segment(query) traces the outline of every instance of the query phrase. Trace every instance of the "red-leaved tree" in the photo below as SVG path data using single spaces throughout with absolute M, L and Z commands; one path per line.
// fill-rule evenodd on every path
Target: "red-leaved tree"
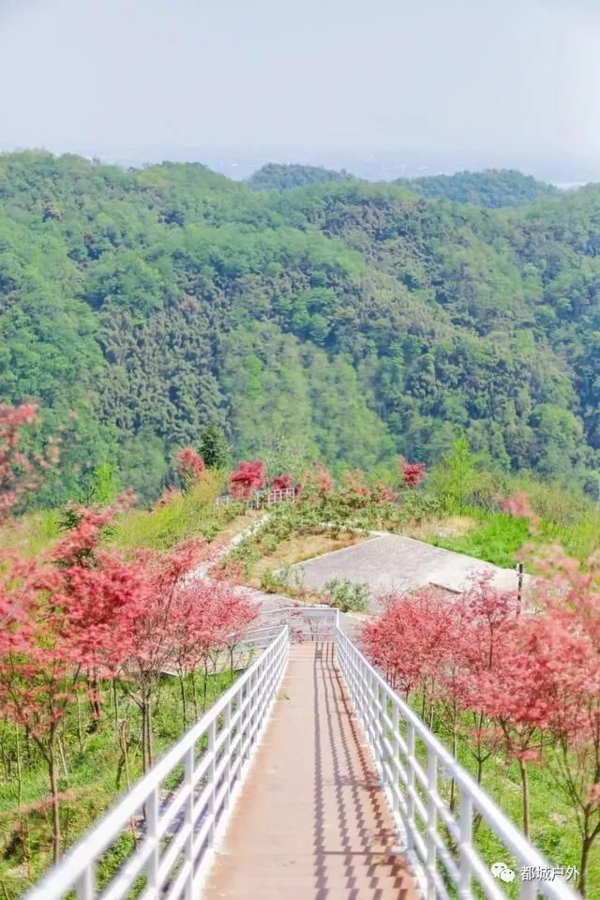
M 401 458 L 399 462 L 401 471 L 402 483 L 405 487 L 416 487 L 423 479 L 426 475 L 426 468 L 424 463 L 408 463 L 405 459 Z
M 191 447 L 186 447 L 176 452 L 175 457 L 176 469 L 186 489 L 188 490 L 200 482 L 206 467 L 204 462 L 200 455 Z
M 266 468 L 264 462 L 258 460 L 249 462 L 247 461 L 241 461 L 237 469 L 231 474 L 229 481 L 229 489 L 232 496 L 237 499 L 243 500 L 250 499 L 255 492 L 265 486 L 265 477 Z
M 39 487 L 45 470 L 58 459 L 58 446 L 50 441 L 45 455 L 33 453 L 25 453 L 21 448 L 23 430 L 37 420 L 37 407 L 31 404 L 24 404 L 15 408 L 5 405 L 0 405 L 0 522 L 4 521 L 9 515 L 17 510 L 23 499 Z
M 76 527 L 57 546 L 49 558 L 26 563 L 16 561 L 4 572 L 0 586 L 0 608 L 3 624 L 0 634 L 0 711 L 5 718 L 24 728 L 28 736 L 37 746 L 48 768 L 53 814 L 53 857 L 58 860 L 61 840 L 57 759 L 64 720 L 70 706 L 83 694 L 93 700 L 94 682 L 89 676 L 100 669 L 109 671 L 120 663 L 129 651 L 126 636 L 137 611 L 137 598 L 141 584 L 136 567 L 100 551 L 98 545 L 103 529 L 116 513 L 114 509 L 101 514 L 91 511 L 82 514 Z
M 202 709 L 206 709 L 207 685 L 211 663 L 218 664 L 220 655 L 228 654 L 231 678 L 233 675 L 233 660 L 235 648 L 246 634 L 249 625 L 256 616 L 256 608 L 245 593 L 224 582 L 217 583 L 201 578 L 192 577 L 176 591 L 171 610 L 169 632 L 170 655 L 175 665 L 180 682 L 183 724 L 187 728 L 187 701 L 185 687 L 185 677 L 192 681 L 194 710 L 197 719 L 199 708 L 195 674 L 199 668 L 203 675 L 203 698 Z
M 291 475 L 284 473 L 274 478 L 271 483 L 271 489 L 274 491 L 287 491 L 293 487 L 293 481 Z

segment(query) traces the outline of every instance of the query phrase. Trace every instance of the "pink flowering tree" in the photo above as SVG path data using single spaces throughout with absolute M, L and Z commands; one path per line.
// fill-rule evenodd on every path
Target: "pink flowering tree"
M 412 488 L 418 486 L 426 475 L 426 468 L 424 463 L 409 463 L 401 457 L 399 461 L 402 483 L 404 487 Z
M 188 490 L 200 482 L 205 471 L 206 467 L 204 462 L 200 455 L 191 447 L 186 447 L 175 453 L 175 459 L 176 469 L 186 490 Z
M 266 479 L 266 468 L 265 463 L 259 460 L 249 462 L 245 461 L 240 462 L 239 466 L 231 475 L 229 481 L 229 489 L 232 496 L 237 499 L 244 500 L 250 499 L 256 491 L 264 487 Z
M 58 461 L 58 447 L 51 440 L 45 454 L 26 453 L 22 448 L 23 431 L 37 420 L 37 407 L 30 404 L 24 404 L 15 408 L 5 405 L 0 405 L 0 522 L 4 521 L 17 510 L 24 499 L 38 488 L 47 469 Z

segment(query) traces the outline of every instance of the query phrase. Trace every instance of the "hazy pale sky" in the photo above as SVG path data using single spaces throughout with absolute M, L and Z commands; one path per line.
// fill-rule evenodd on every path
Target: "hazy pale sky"
M 0 0 L 0 144 L 68 149 L 161 146 L 346 145 L 377 148 L 411 147 L 456 152 L 467 151 L 549 152 L 593 156 L 600 151 L 600 0 L 129 0 Z

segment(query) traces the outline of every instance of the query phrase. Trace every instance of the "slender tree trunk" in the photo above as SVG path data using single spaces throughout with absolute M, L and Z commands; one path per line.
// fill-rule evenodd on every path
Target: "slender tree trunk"
M 182 704 L 182 710 L 183 730 L 184 734 L 187 729 L 187 715 L 186 696 L 184 678 L 182 673 L 179 677 L 180 684 L 180 688 Z
M 146 722 L 147 718 L 147 706 L 144 698 L 141 705 L 141 734 L 142 756 L 142 768 L 144 773 L 146 773 L 148 769 L 148 764 L 147 759 L 148 755 L 147 740 L 147 726 Z
M 22 762 L 21 755 L 20 734 L 20 730 L 18 725 L 15 726 L 16 742 L 17 770 L 18 798 L 18 808 L 20 809 L 22 802 Z
M 152 732 L 152 699 L 150 695 L 147 704 L 147 713 L 146 717 L 147 733 L 147 745 L 148 765 L 149 769 L 153 764 L 153 755 Z
M 55 864 L 59 861 L 60 855 L 61 834 L 60 823 L 60 814 L 58 794 L 58 786 L 56 769 L 55 750 L 51 745 L 48 752 L 48 766 L 51 790 L 52 800 L 53 856 L 53 861 Z
M 100 704 L 98 698 L 98 682 L 94 674 L 90 674 L 88 678 L 88 686 L 90 693 L 90 704 L 92 716 L 91 730 L 96 731 L 98 726 L 98 722 L 100 718 Z
M 117 688 L 117 680 L 113 678 L 112 685 L 113 708 L 114 714 L 114 722 L 116 727 L 118 728 L 119 714 L 119 708 Z
M 477 784 L 481 787 L 482 777 L 483 759 L 479 755 L 477 758 Z
M 203 712 L 206 712 L 207 704 L 207 699 L 208 677 L 208 661 L 206 658 L 204 664 L 203 677 Z
M 1 753 L 4 771 L 4 778 L 7 782 L 11 780 L 11 775 L 9 762 L 9 758 L 6 752 L 5 745 L 5 741 L 6 729 L 7 728 L 3 727 L 1 732 L 2 736 L 0 743 L 0 751 Z M 8 723 L 4 722 L 5 727 Z
M 82 718 L 81 701 L 81 697 L 79 693 L 77 695 L 77 705 L 78 727 L 78 739 L 80 752 L 83 754 L 83 725 Z
M 530 824 L 529 797 L 529 791 L 528 774 L 525 760 L 519 759 L 518 762 L 521 779 L 523 812 L 523 831 L 526 837 L 529 837 Z
M 584 899 L 586 894 L 587 871 L 590 851 L 592 847 L 593 839 L 588 833 L 584 838 L 582 844 L 582 849 L 580 863 L 580 871 L 578 885 L 578 889 Z M 587 817 L 586 816 L 585 825 L 587 829 Z
M 63 743 L 61 737 L 58 737 L 58 744 L 62 765 L 65 778 L 68 780 L 69 776 L 66 759 Z
M 587 885 L 587 876 L 588 864 L 590 860 L 590 851 L 595 840 L 598 835 L 599 825 L 590 833 L 590 819 L 589 812 L 585 812 L 583 819 L 583 840 L 581 846 L 581 860 L 579 864 L 579 880 L 577 883 L 577 888 L 582 897 L 585 897 Z
M 457 728 L 456 717 L 453 722 L 452 733 L 452 756 L 456 761 L 457 755 L 457 744 L 458 740 L 457 733 Z M 455 803 L 455 782 L 452 777 L 450 788 L 449 808 L 452 813 L 454 811 Z
M 197 721 L 199 717 L 199 709 L 197 689 L 196 676 L 196 672 L 194 669 L 192 672 L 193 702 L 194 704 L 195 720 Z

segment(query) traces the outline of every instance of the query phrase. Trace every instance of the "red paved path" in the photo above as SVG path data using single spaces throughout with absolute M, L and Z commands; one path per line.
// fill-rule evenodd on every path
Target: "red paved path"
M 396 838 L 383 793 L 378 783 L 360 727 L 353 714 L 333 657 L 333 644 L 310 644 L 291 646 L 290 660 L 278 699 L 249 776 L 237 803 L 224 840 L 202 896 L 207 899 L 253 900 L 343 900 L 415 900 L 419 895 L 401 857 L 391 855 Z

